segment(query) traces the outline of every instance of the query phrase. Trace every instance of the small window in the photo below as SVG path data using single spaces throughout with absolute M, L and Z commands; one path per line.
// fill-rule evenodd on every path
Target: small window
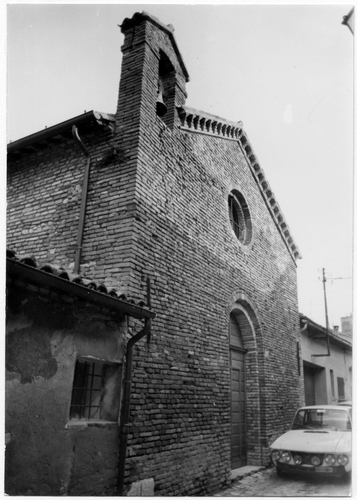
M 333 370 L 330 370 L 330 380 L 331 390 L 331 394 L 332 398 L 335 398 L 335 393 L 334 378 L 334 374 Z
M 246 245 L 250 243 L 252 236 L 252 229 L 251 218 L 248 206 L 242 194 L 239 191 L 235 190 L 230 193 L 228 200 L 229 206 L 229 216 L 231 225 L 234 232 L 239 241 L 244 245 Z
M 344 378 L 341 377 L 337 377 L 338 396 L 338 402 L 342 402 L 345 401 L 345 387 Z
M 70 410 L 70 420 L 98 420 L 117 421 L 119 408 L 119 398 L 120 376 L 119 365 L 80 359 L 76 361 Z

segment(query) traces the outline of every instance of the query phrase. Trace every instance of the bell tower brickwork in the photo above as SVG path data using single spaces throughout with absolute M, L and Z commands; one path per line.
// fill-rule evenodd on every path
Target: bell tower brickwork
M 185 104 L 186 96 L 186 81 L 188 81 L 188 74 L 176 45 L 172 26 L 166 26 L 148 14 L 143 13 L 134 15 L 132 19 L 125 19 L 120 28 L 125 36 L 124 43 L 122 47 L 123 58 L 122 63 L 122 71 L 119 90 L 118 106 L 116 116 L 116 132 L 121 140 L 125 140 L 126 136 L 131 134 L 138 119 L 143 130 L 152 127 L 155 116 L 154 111 L 156 107 L 156 103 L 159 84 L 159 76 L 162 76 L 166 104 L 168 111 L 163 120 L 171 129 L 180 122 L 176 108 Z

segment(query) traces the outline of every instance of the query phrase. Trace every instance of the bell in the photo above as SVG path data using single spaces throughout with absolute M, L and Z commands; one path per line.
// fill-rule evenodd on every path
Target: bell
M 156 103 L 156 112 L 159 117 L 161 117 L 165 115 L 167 111 L 167 108 L 163 100 L 163 96 L 161 90 L 158 94 L 158 95 Z

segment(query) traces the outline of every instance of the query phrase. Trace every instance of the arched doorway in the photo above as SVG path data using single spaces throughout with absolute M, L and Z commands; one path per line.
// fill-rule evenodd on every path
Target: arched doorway
M 261 384 L 261 379 L 264 375 L 264 364 L 261 335 L 261 329 L 257 314 L 257 310 L 252 301 L 244 292 L 238 291 L 232 295 L 227 313 L 229 318 L 229 344 L 230 376 L 230 407 L 231 411 L 230 420 L 231 431 L 230 436 L 231 458 L 231 466 L 233 470 L 246 465 L 262 465 L 262 443 L 261 438 L 262 434 L 261 419 L 262 396 L 260 388 Z
M 245 466 L 247 462 L 246 431 L 246 403 L 245 362 L 244 358 L 245 352 L 242 336 L 237 319 L 233 313 L 230 314 L 229 333 L 230 355 L 230 371 L 231 393 L 231 468 L 234 469 Z

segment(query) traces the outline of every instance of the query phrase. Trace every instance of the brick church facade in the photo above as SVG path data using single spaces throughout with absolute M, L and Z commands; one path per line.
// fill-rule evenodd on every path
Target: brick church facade
M 300 358 L 296 268 L 299 251 L 241 122 L 232 122 L 185 106 L 188 74 L 171 28 L 144 12 L 122 22 L 123 56 L 117 112 L 113 114 L 89 112 L 8 145 L 8 213 L 7 246 L 15 252 L 8 267 L 9 287 L 20 300 L 9 301 L 8 316 L 6 430 L 8 438 L 6 469 L 8 494 L 99 494 L 116 495 L 116 475 L 124 474 L 124 492 L 143 492 L 148 483 L 155 495 L 210 495 L 229 481 L 231 470 L 246 465 L 269 464 L 269 444 L 288 427 L 298 406 L 303 402 L 302 362 Z M 84 414 L 89 403 L 79 395 L 80 374 L 89 363 L 95 372 L 97 363 L 103 363 L 100 414 Z M 133 348 L 132 375 L 129 423 L 120 431 L 122 415 L 127 341 L 150 320 L 152 329 Z M 98 305 L 98 283 L 105 283 L 108 300 Z M 23 277 L 32 261 L 20 257 L 34 255 L 37 267 Z M 110 408 L 103 407 L 106 396 L 114 386 Z M 109 287 L 123 292 L 110 302 Z M 124 460 L 120 442 L 124 434 L 127 441 Z M 24 370 L 21 362 L 43 368 Z M 54 272 L 53 282 L 46 281 L 45 273 Z M 165 103 L 165 115 L 158 106 L 158 98 Z

